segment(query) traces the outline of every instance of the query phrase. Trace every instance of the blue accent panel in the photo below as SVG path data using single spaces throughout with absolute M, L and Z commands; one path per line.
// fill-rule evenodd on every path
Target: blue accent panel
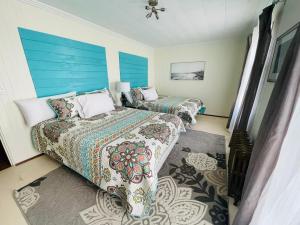
M 18 28 L 24 51 L 30 71 L 35 88 L 37 96 L 41 97 L 59 94 L 73 91 L 82 92 L 105 88 L 109 88 L 108 78 L 105 48 L 99 46 L 81 42 L 48 34 L 34 31 L 22 28 Z
M 130 82 L 132 88 L 133 87 L 144 87 L 148 86 L 148 60 L 147 58 L 121 52 L 119 52 L 120 75 L 120 80 L 126 82 Z

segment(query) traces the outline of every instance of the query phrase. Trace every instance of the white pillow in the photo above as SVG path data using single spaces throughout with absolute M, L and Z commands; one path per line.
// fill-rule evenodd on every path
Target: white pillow
M 27 125 L 31 127 L 43 121 L 57 117 L 55 113 L 48 104 L 47 101 L 49 99 L 54 99 L 66 97 L 76 96 L 76 92 L 71 92 L 69 93 L 59 95 L 51 96 L 40 98 L 35 98 L 20 100 L 16 100 L 15 102 L 20 110 Z
M 81 118 L 89 118 L 102 113 L 106 113 L 111 111 L 115 109 L 112 99 L 106 94 L 108 93 L 96 93 L 94 94 L 90 94 L 79 96 L 78 95 L 77 100 L 82 109 L 79 110 L 79 114 Z
M 147 89 L 143 90 L 142 88 L 142 93 L 144 97 L 145 101 L 152 101 L 158 99 L 158 95 L 155 88 L 152 87 L 152 88 Z

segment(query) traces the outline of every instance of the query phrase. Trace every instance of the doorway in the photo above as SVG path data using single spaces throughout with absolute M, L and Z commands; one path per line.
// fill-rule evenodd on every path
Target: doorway
M 0 171 L 5 169 L 11 166 L 8 158 L 5 151 L 2 143 L 0 139 Z

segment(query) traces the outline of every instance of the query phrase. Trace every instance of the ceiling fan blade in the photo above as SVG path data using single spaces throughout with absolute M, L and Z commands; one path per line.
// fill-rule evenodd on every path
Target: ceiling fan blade
M 155 14 L 157 21 L 159 18 L 157 11 L 155 11 Z
M 166 10 L 166 8 L 159 8 L 161 9 L 157 9 L 163 12 L 167 11 Z
M 152 12 L 151 12 L 147 14 L 146 17 L 148 19 L 152 16 Z
M 149 6 L 145 6 L 146 11 L 147 10 L 150 10 L 151 8 Z

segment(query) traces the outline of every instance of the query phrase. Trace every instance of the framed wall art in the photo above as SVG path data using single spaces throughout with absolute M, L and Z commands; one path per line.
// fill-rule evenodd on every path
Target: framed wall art
M 205 66 L 206 62 L 202 61 L 196 61 L 194 62 L 185 62 L 171 63 L 171 69 L 170 67 L 171 75 L 171 80 L 204 80 Z

